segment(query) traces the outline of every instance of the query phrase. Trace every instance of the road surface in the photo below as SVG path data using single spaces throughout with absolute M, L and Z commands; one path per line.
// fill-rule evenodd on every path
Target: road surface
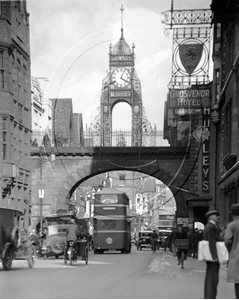
M 133 245 L 131 254 L 122 254 L 118 252 L 108 252 L 96 255 L 90 250 L 89 264 L 85 266 L 85 262 L 81 260 L 71 266 L 65 265 L 62 258 L 57 259 L 53 258 L 49 258 L 45 260 L 41 258 L 37 259 L 34 269 L 29 269 L 26 261 L 13 261 L 13 267 L 11 271 L 5 271 L 0 267 L 0 298 L 22 299 L 31 298 L 50 298 L 117 299 L 128 299 L 132 298 L 137 299 L 198 299 L 203 298 L 203 289 L 205 273 L 205 263 L 189 257 L 185 263 L 185 269 L 182 270 L 177 264 L 176 258 L 171 253 L 160 250 L 155 253 L 148 249 L 137 251 Z M 226 282 L 226 271 L 221 268 L 220 273 L 220 281 L 218 291 L 218 299 L 222 299 L 235 298 L 233 284 Z

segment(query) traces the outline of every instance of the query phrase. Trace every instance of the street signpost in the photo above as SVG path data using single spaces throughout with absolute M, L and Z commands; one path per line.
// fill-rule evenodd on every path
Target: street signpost
M 40 208 L 40 228 L 42 231 L 42 220 L 43 216 L 42 209 L 43 204 L 44 192 L 45 183 L 43 182 L 42 181 L 42 177 L 41 179 L 38 183 L 39 198 Z

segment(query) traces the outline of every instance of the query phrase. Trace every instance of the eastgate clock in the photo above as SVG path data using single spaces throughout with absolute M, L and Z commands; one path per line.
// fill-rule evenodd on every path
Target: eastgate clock
M 115 68 L 112 73 L 112 79 L 113 83 L 115 81 L 114 85 L 117 87 L 128 87 L 130 84 L 131 77 L 130 70 L 126 68 Z

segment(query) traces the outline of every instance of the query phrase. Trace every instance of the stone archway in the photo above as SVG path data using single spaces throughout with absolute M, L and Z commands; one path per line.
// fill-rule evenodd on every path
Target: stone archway
M 190 167 L 189 157 L 184 148 L 174 147 L 100 147 L 91 148 L 63 147 L 55 149 L 56 161 L 52 165 L 48 160 L 49 153 L 43 153 L 42 176 L 42 180 L 44 184 L 45 193 L 44 204 L 51 205 L 52 211 L 56 211 L 59 209 L 67 209 L 70 198 L 73 192 L 80 183 L 98 174 L 116 170 L 137 171 L 152 176 L 161 181 L 170 188 L 175 196 L 175 200 L 177 204 L 177 211 L 180 217 L 188 217 L 188 210 L 186 202 L 188 195 L 184 190 L 189 190 L 188 171 Z M 32 151 L 32 204 L 39 203 L 38 192 L 38 185 L 40 178 L 40 162 L 41 158 L 40 149 L 36 149 L 34 153 Z

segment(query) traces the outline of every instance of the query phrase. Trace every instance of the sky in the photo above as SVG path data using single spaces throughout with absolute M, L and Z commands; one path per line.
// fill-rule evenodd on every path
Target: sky
M 172 68 L 172 31 L 169 36 L 165 36 L 164 31 L 167 26 L 161 22 L 163 19 L 162 12 L 170 9 L 172 0 L 27 0 L 27 10 L 30 16 L 31 75 L 38 78 L 45 77 L 50 81 L 39 79 L 45 98 L 73 98 L 73 113 L 82 113 L 84 128 L 88 127 L 99 113 L 101 91 L 102 87 L 102 81 L 106 76 L 109 66 L 109 45 L 117 43 L 120 37 L 121 19 L 120 5 L 124 5 L 123 23 L 125 40 L 130 46 L 135 45 L 135 69 L 141 81 L 143 105 L 145 109 L 147 118 L 152 125 L 156 124 L 158 130 L 163 130 L 164 110 L 164 103 L 167 97 L 168 85 L 170 81 Z M 118 103 L 113 110 L 113 129 L 131 130 L 131 108 L 125 103 Z M 174 0 L 174 9 L 210 8 L 211 0 Z

